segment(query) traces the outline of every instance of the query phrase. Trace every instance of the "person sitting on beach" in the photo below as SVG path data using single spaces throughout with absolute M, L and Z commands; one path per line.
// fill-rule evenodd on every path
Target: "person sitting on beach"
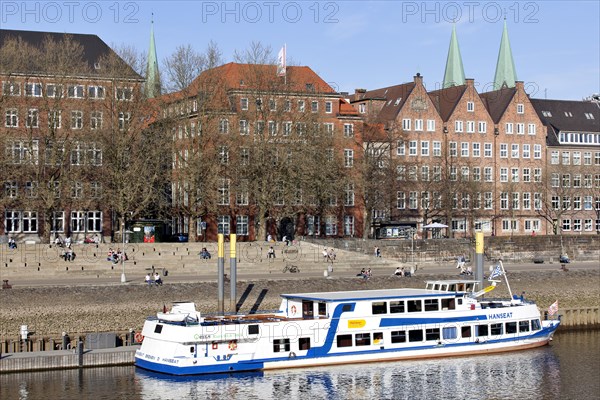
M 287 236 L 284 235 L 282 239 L 282 241 L 286 244 L 284 245 L 289 246 L 289 241 L 287 237 Z
M 275 251 L 273 247 L 272 246 L 268 249 L 267 256 L 270 260 L 270 258 L 275 258 Z
M 11 237 L 8 241 L 8 245 L 9 249 L 17 249 L 17 244 L 13 237 Z
M 61 240 L 59 235 L 57 234 L 55 238 L 54 243 L 57 247 L 63 247 L 63 244 Z
M 394 273 L 395 276 L 399 276 L 402 277 L 403 275 L 403 269 L 401 267 L 397 267 L 396 271 Z
M 322 253 L 324 260 L 326 260 L 327 262 L 328 258 L 328 252 L 326 248 L 324 248 L 322 252 Z
M 150 287 L 153 283 L 153 282 L 150 276 L 150 274 L 147 274 L 145 277 L 145 281 Z
M 72 241 L 70 237 L 71 236 L 67 236 L 65 240 L 65 247 L 70 248 L 71 248 Z
M 360 269 L 362 270 L 355 276 L 363 277 L 365 277 L 363 276 L 367 273 L 366 272 L 365 268 Z

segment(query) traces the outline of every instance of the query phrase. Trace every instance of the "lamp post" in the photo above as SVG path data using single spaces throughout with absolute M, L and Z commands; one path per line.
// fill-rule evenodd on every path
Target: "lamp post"
M 125 263 L 124 265 L 125 259 L 125 222 L 123 219 L 122 224 L 122 232 L 123 250 L 121 256 L 122 271 L 121 278 L 121 283 L 126 283 L 125 268 Z

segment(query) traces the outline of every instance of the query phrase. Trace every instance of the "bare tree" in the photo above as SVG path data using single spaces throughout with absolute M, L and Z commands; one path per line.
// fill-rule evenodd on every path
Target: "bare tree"
M 167 89 L 169 92 L 182 91 L 189 87 L 193 80 L 203 71 L 218 66 L 223 62 L 222 53 L 215 42 L 210 41 L 204 53 L 197 52 L 190 44 L 178 46 L 173 53 L 163 61 L 163 66 L 167 79 Z

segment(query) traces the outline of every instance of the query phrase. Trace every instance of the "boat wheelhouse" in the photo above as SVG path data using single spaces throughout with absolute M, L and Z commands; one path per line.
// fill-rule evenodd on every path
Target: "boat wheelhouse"
M 136 365 L 149 370 L 178 375 L 199 374 L 306 367 L 313 366 L 495 353 L 531 348 L 547 344 L 559 324 L 559 320 L 541 320 L 539 310 L 534 303 L 521 298 L 495 299 L 481 297 L 493 289 L 497 281 L 482 290 L 477 291 L 478 282 L 473 280 L 451 280 L 447 281 L 428 281 L 425 289 L 400 289 L 288 294 L 283 294 L 280 309 L 272 313 L 201 316 L 192 303 L 177 303 L 169 313 L 161 313 L 147 319 L 142 332 L 144 339 L 141 347 L 136 353 Z

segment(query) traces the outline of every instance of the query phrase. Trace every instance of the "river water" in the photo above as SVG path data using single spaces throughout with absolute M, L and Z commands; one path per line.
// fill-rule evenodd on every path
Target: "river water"
M 192 377 L 178 378 L 150 373 L 131 366 L 0 375 L 0 400 L 109 399 L 258 399 L 262 400 L 307 399 L 501 399 L 600 399 L 600 331 L 558 333 L 549 346 L 526 351 L 496 355 L 382 363 L 277 371 L 251 374 L 214 376 L 209 378 Z

